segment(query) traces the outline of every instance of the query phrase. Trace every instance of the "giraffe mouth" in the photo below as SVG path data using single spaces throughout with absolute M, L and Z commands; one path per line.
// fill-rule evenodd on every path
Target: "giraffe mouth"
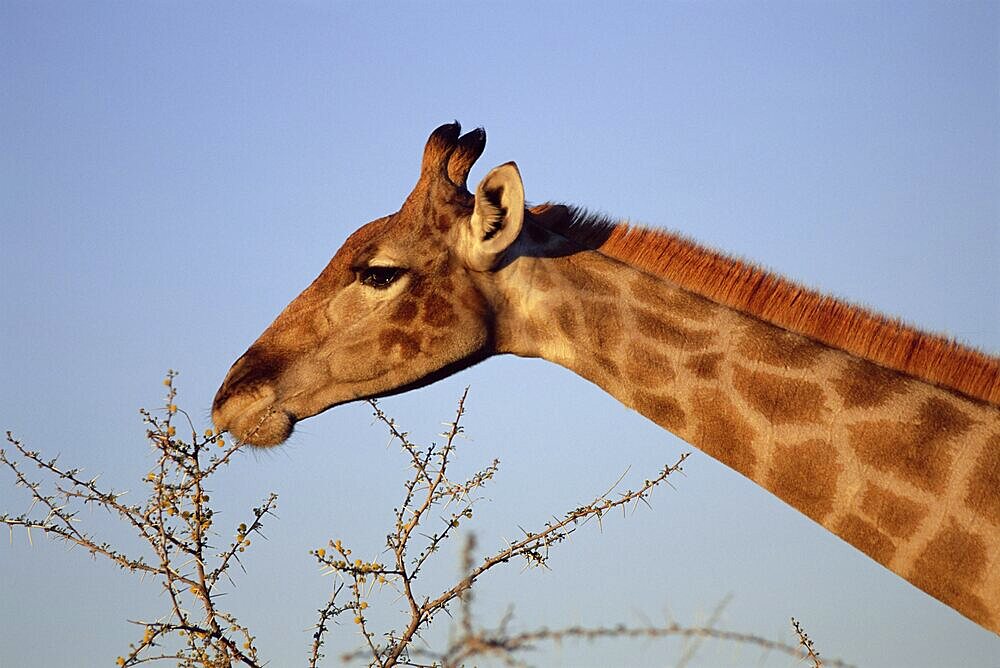
M 385 380 L 384 375 L 365 379 L 364 383 L 339 380 L 318 395 L 307 388 L 288 394 L 275 389 L 273 384 L 265 384 L 257 380 L 249 384 L 235 387 L 232 379 L 228 376 L 218 391 L 213 403 L 212 420 L 219 432 L 228 432 L 240 442 L 259 447 L 279 446 L 290 437 L 298 421 L 312 417 L 338 406 L 356 401 L 397 395 L 426 386 L 482 361 L 492 353 L 492 346 L 485 346 L 479 350 L 412 381 L 393 385 Z
M 214 408 L 212 419 L 218 430 L 228 432 L 240 442 L 259 447 L 267 447 L 279 445 L 289 438 L 298 419 L 294 414 L 281 408 L 275 400 L 273 392 L 265 392 L 263 396 L 254 397 L 245 395 L 232 397 Z

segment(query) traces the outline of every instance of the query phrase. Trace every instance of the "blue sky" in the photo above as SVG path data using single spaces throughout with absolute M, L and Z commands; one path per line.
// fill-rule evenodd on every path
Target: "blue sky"
M 470 181 L 506 160 L 517 160 L 530 201 L 565 200 L 656 226 L 673 228 L 824 290 L 1000 352 L 1000 13 L 996 3 L 424 3 L 58 3 L 8 1 L 0 7 L 0 427 L 122 488 L 134 488 L 149 464 L 137 407 L 159 405 L 165 369 L 180 369 L 181 404 L 206 420 L 212 395 L 232 361 L 316 274 L 355 227 L 397 208 L 415 181 L 423 142 L 431 129 L 452 119 L 488 129 L 488 148 Z M 664 620 L 699 623 L 730 593 L 721 627 L 790 639 L 789 616 L 801 619 L 823 653 L 867 665 L 987 665 L 1000 651 L 995 637 L 903 582 L 724 467 L 696 452 L 680 480 L 631 517 L 582 531 L 554 553 L 550 571 L 512 569 L 483 584 L 477 610 L 488 625 L 514 604 L 518 628 Z M 502 459 L 501 474 L 477 513 L 482 550 L 602 491 L 628 468 L 639 482 L 689 448 L 574 375 L 542 361 L 494 359 L 439 385 L 383 402 L 418 437 L 433 439 L 464 386 L 472 385 L 463 467 Z M 363 406 L 347 406 L 310 420 L 282 450 L 243 457 L 216 484 L 230 509 L 253 506 L 271 490 L 279 492 L 279 517 L 253 552 L 232 603 L 274 666 L 301 665 L 315 613 L 330 589 L 305 551 L 335 537 L 377 555 L 398 498 L 405 465 Z M 0 544 L 0 665 L 108 665 L 137 635 L 125 621 L 165 610 L 155 588 L 57 544 L 16 535 Z M 678 643 L 568 645 L 528 657 L 541 666 L 661 665 L 680 655 Z M 712 644 L 699 652 L 701 666 L 757 663 L 755 651 Z M 0 509 L 21 511 L 26 498 L 0 475 Z M 98 514 L 84 514 L 104 536 L 125 541 L 126 534 Z M 358 638 L 338 627 L 335 648 L 351 648 Z M 457 555 L 444 554 L 440 574 L 457 567 Z

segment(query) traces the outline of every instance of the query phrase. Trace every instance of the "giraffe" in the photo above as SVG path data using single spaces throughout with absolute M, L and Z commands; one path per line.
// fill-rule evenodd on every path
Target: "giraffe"
M 215 426 L 254 446 L 272 446 L 287 440 L 296 422 L 348 401 L 400 393 L 430 383 L 499 353 L 542 358 L 568 368 L 648 418 L 753 481 L 906 580 L 987 629 L 1000 633 L 1000 360 L 805 288 L 773 274 L 700 246 L 678 235 L 616 223 L 558 203 L 526 207 L 521 176 L 513 161 L 491 169 L 472 194 L 467 187 L 468 173 L 485 148 L 486 133 L 480 128 L 463 135 L 457 122 L 438 127 L 426 142 L 418 182 L 397 213 L 370 222 L 351 235 L 316 279 L 290 304 L 231 367 L 213 402 Z

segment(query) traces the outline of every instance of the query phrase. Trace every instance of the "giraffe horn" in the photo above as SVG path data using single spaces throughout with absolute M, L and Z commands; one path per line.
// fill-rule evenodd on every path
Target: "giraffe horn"
M 457 145 L 448 160 L 447 171 L 449 179 L 458 187 L 462 189 L 467 189 L 467 178 L 472 167 L 484 151 L 486 142 L 486 131 L 482 128 L 477 128 L 472 131 L 461 136 L 458 140 Z
M 455 150 L 461 130 L 460 124 L 456 121 L 452 123 L 443 125 L 434 130 L 428 138 L 424 151 L 421 169 L 421 178 L 436 179 L 447 175 L 448 167 L 448 159 Z

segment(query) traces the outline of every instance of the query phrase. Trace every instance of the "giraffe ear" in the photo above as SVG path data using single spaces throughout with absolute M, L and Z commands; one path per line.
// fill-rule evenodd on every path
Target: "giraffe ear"
M 474 210 L 468 228 L 464 231 L 462 244 L 466 262 L 471 269 L 486 271 L 495 268 L 503 253 L 518 237 L 523 223 L 524 213 L 524 195 L 523 184 L 515 162 L 509 162 L 491 170 L 482 180 L 476 189 Z

